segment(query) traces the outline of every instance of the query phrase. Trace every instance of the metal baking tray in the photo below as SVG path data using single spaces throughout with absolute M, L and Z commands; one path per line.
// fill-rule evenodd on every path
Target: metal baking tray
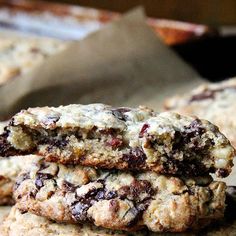
M 39 1 L 15 0 L 0 1 L 0 31 L 10 31 L 25 34 L 31 34 L 39 36 L 46 36 L 66 40 L 76 40 L 84 38 L 90 33 L 99 29 L 109 22 L 116 18 L 119 18 L 120 14 L 112 12 L 77 6 L 55 3 L 51 3 Z M 148 18 L 147 22 L 153 29 L 157 35 L 163 39 L 166 44 L 171 45 L 175 45 L 190 41 L 204 37 L 208 37 L 217 33 L 208 26 L 163 19 Z

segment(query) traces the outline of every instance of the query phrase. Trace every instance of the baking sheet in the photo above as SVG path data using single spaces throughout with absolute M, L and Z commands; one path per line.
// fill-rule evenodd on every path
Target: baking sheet
M 120 14 L 112 12 L 77 6 L 57 3 L 51 3 L 43 1 L 13 0 L 2 0 L 0 3 L 0 30 L 10 29 L 19 33 L 48 36 L 68 40 L 76 39 L 77 40 L 85 37 L 90 33 L 102 28 L 107 23 L 116 18 L 120 17 Z M 165 43 L 172 45 L 182 43 L 191 40 L 214 35 L 216 31 L 204 25 L 195 24 L 176 21 L 163 19 L 148 18 L 146 21 L 152 28 L 157 35 L 162 38 Z

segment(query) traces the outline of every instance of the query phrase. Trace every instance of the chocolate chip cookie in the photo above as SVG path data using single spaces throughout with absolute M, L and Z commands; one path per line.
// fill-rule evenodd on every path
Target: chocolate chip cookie
M 77 223 L 92 223 L 98 226 L 115 230 L 122 230 L 131 231 L 146 227 L 150 230 L 156 232 L 182 232 L 188 229 L 200 228 L 208 224 L 214 219 L 222 218 L 224 214 L 225 202 L 225 184 L 221 182 L 212 181 L 211 176 L 191 178 L 185 178 L 166 176 L 151 172 L 143 172 L 145 173 L 119 171 L 115 170 L 109 171 L 80 166 L 67 166 L 55 163 L 45 162 L 43 159 L 32 165 L 30 169 L 19 176 L 14 187 L 14 196 L 20 210 L 26 212 L 30 212 L 58 222 Z
M 0 137 L 0 156 L 7 156 L 29 154 L 35 153 L 44 156 L 47 161 L 57 162 L 65 164 L 81 164 L 87 166 L 93 166 L 110 169 L 137 170 L 148 170 L 163 174 L 194 176 L 206 175 L 210 172 L 215 173 L 220 177 L 226 177 L 230 172 L 233 164 L 232 160 L 235 155 L 235 151 L 226 138 L 219 131 L 217 127 L 207 121 L 196 118 L 183 116 L 173 113 L 168 112 L 158 114 L 147 108 L 140 107 L 135 109 L 129 108 L 115 108 L 101 104 L 91 104 L 89 105 L 72 105 L 55 107 L 32 108 L 22 111 L 14 116 L 2 135 Z
M 236 148 L 236 120 L 234 114 L 236 107 L 236 78 L 217 83 L 212 83 L 204 84 L 186 94 L 180 96 L 176 96 L 167 100 L 164 105 L 166 109 L 171 110 L 187 115 L 192 114 L 197 116 L 208 120 L 217 125 Z

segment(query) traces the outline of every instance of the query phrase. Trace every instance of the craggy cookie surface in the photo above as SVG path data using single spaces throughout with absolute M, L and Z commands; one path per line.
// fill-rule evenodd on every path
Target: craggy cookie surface
M 0 156 L 6 156 L 36 153 L 45 157 L 47 161 L 58 162 L 65 164 L 80 164 L 88 166 L 93 166 L 111 169 L 149 170 L 164 174 L 173 174 L 189 176 L 198 176 L 206 174 L 210 172 L 214 172 L 220 177 L 226 177 L 230 172 L 235 151 L 226 138 L 219 131 L 217 127 L 206 121 L 195 118 L 182 116 L 174 113 L 156 113 L 149 109 L 141 107 L 136 109 L 128 108 L 115 108 L 101 104 L 92 104 L 90 105 L 75 105 L 63 106 L 56 108 L 51 107 L 35 108 L 24 110 L 14 116 L 2 135 L 0 137 Z
M 119 230 L 136 230 L 145 226 L 150 230 L 156 232 L 181 232 L 189 229 L 202 227 L 211 222 L 212 219 L 218 219 L 224 216 L 225 200 L 225 183 L 212 181 L 212 177 L 199 177 L 192 179 L 188 179 L 173 177 L 169 177 L 152 172 L 139 173 L 116 171 L 107 171 L 97 170 L 89 167 L 75 166 L 66 166 L 59 164 L 46 162 L 41 159 L 38 164 L 34 164 L 30 169 L 18 177 L 14 190 L 14 196 L 19 208 L 23 211 L 29 211 L 36 214 L 58 222 L 77 223 L 85 223 L 89 222 L 101 227 Z
M 188 115 L 191 114 L 198 116 L 198 117 L 206 119 L 217 125 L 220 129 L 232 143 L 236 148 L 236 121 L 235 117 L 236 103 L 236 78 L 228 80 L 218 83 L 213 83 L 205 84 L 192 91 L 189 93 L 182 96 L 178 96 L 168 99 L 165 103 L 165 108 L 169 110 L 173 110 L 182 114 Z

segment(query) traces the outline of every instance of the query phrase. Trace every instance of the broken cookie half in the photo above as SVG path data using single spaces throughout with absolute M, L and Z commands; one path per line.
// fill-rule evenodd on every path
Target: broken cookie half
M 89 105 L 73 105 L 57 107 L 32 108 L 22 111 L 14 116 L 9 125 L 5 127 L 5 131 L 0 137 L 0 156 L 7 157 L 5 156 L 32 154 L 42 155 L 48 161 L 66 164 L 78 164 L 110 169 L 131 170 L 148 170 L 163 174 L 194 176 L 198 176 L 213 173 L 220 177 L 225 177 L 229 175 L 233 164 L 232 161 L 235 155 L 235 151 L 225 136 L 220 132 L 216 126 L 205 120 L 201 120 L 197 118 L 184 116 L 169 112 L 163 113 L 156 113 L 149 109 L 141 107 L 136 109 L 128 108 L 115 108 L 101 104 L 93 104 Z

